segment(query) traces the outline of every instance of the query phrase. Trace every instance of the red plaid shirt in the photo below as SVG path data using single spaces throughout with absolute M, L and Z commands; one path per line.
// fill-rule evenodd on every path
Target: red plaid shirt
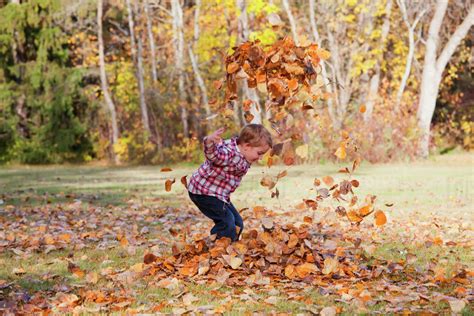
M 219 199 L 227 203 L 230 203 L 230 195 L 239 185 L 243 176 L 246 174 L 251 164 L 245 158 L 240 151 L 237 145 L 236 136 L 219 144 L 206 143 L 206 137 L 204 140 L 204 152 L 207 159 L 191 177 L 188 187 L 188 191 L 195 194 L 214 196 Z

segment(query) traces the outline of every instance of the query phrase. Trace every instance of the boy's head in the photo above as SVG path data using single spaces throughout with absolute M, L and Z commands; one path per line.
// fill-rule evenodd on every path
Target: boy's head
M 271 148 L 273 143 L 271 136 L 269 132 L 263 125 L 257 124 L 248 124 L 242 129 L 238 138 L 237 143 L 241 152 L 244 156 L 248 162 L 253 163 L 261 159 L 264 154 Z

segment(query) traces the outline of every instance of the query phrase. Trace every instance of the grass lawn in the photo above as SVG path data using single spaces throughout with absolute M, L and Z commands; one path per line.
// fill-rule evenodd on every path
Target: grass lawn
M 177 227 L 207 230 L 211 224 L 193 208 L 180 181 L 182 176 L 191 174 L 197 166 L 181 165 L 171 166 L 172 172 L 160 172 L 161 166 L 116 167 L 72 166 L 24 166 L 0 168 L 0 308 L 8 308 L 15 301 L 27 311 L 35 311 L 34 306 L 54 302 L 58 313 L 64 308 L 78 305 L 81 313 L 118 312 L 125 308 L 137 312 L 151 311 L 178 314 L 186 311 L 186 306 L 200 306 L 202 312 L 211 310 L 231 315 L 239 315 L 250 311 L 312 314 L 327 306 L 335 306 L 341 314 L 368 313 L 400 313 L 407 310 L 440 313 L 449 313 L 451 307 L 447 300 L 421 300 L 414 308 L 412 301 L 400 310 L 387 308 L 389 301 L 376 300 L 369 304 L 347 303 L 333 292 L 327 293 L 321 288 L 309 287 L 288 291 L 281 285 L 274 288 L 235 287 L 187 282 L 174 286 L 162 287 L 147 279 L 133 278 L 128 272 L 132 270 L 141 271 L 144 253 L 152 249 L 154 253 L 170 253 L 170 228 Z M 466 303 L 461 313 L 473 314 L 472 274 L 474 270 L 474 209 L 473 205 L 474 171 L 474 155 L 467 152 L 433 157 L 426 161 L 370 165 L 364 162 L 351 177 L 361 182 L 357 192 L 361 199 L 368 194 L 377 196 L 376 206 L 385 212 L 389 221 L 383 228 L 367 234 L 372 239 L 362 241 L 373 260 L 396 262 L 410 259 L 413 269 L 448 276 L 462 268 L 471 273 L 467 284 L 434 284 L 435 297 L 447 296 L 458 298 Z M 305 199 L 315 199 L 314 179 L 329 175 L 340 180 L 348 176 L 337 172 L 344 165 L 320 164 L 294 166 L 252 167 L 239 189 L 233 194 L 233 202 L 239 209 L 262 205 L 280 215 L 290 211 L 297 212 L 296 206 Z M 275 175 L 286 169 L 289 174 L 278 182 L 279 198 L 272 198 L 269 190 L 259 184 L 263 175 Z M 165 179 L 177 179 L 170 192 L 165 191 Z M 98 295 L 114 296 L 114 301 L 97 299 Z M 326 217 L 319 213 L 314 216 L 324 224 Z M 117 277 L 124 288 L 111 290 L 116 285 Z M 392 290 L 399 295 L 403 290 Z

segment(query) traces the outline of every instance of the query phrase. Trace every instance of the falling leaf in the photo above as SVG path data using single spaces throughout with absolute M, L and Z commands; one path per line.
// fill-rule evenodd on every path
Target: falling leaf
M 188 185 L 187 182 L 187 177 L 186 175 L 181 177 L 180 181 L 184 186 L 187 190 Z
M 352 180 L 351 181 L 352 186 L 357 187 L 359 187 L 359 181 L 354 179 Z
M 213 83 L 214 88 L 218 90 L 220 90 L 222 88 L 223 84 L 222 80 L 215 80 Z
M 330 52 L 324 49 L 320 48 L 318 48 L 317 51 L 318 56 L 323 60 L 325 60 L 329 59 L 331 55 Z
M 375 222 L 377 226 L 381 226 L 385 224 L 387 221 L 387 219 L 383 211 L 379 210 L 377 211 L 376 211 L 374 215 L 375 219 Z
M 347 155 L 346 152 L 346 148 L 344 144 L 341 144 L 334 154 L 337 157 L 341 160 L 343 160 L 345 159 Z
M 280 179 L 286 176 L 287 176 L 288 172 L 287 174 L 287 170 L 285 170 L 281 171 L 277 176 L 277 179 Z
M 244 115 L 245 120 L 247 123 L 251 123 L 253 121 L 254 117 L 254 115 L 249 112 L 245 112 Z
M 254 102 L 252 100 L 248 99 L 246 99 L 243 103 L 242 107 L 244 112 L 246 112 L 250 111 L 251 107 Z
M 238 63 L 234 62 L 233 62 L 227 65 L 227 72 L 230 74 L 232 74 L 238 71 L 236 70 L 239 70 L 240 66 Z
M 165 188 L 166 192 L 170 192 L 171 190 L 172 185 L 175 183 L 175 179 L 173 177 L 172 181 L 171 179 L 167 179 L 165 183 Z
M 162 167 L 160 171 L 163 172 L 171 172 L 172 170 L 172 169 L 168 167 L 164 167 L 163 169 Z
M 346 213 L 348 220 L 354 223 L 358 223 L 362 221 L 363 219 L 363 217 L 359 216 L 359 214 L 353 210 L 350 210 Z
M 321 183 L 321 181 L 319 179 L 315 178 L 314 180 L 314 184 L 315 186 L 319 186 Z
M 359 108 L 359 112 L 361 113 L 365 113 L 366 111 L 366 105 L 361 105 Z
M 271 176 L 267 175 L 261 179 L 260 184 L 265 187 L 268 187 L 269 190 L 273 189 L 276 184 L 276 183 Z
M 324 176 L 322 179 L 323 182 L 328 186 L 332 186 L 334 182 L 334 179 L 330 176 Z

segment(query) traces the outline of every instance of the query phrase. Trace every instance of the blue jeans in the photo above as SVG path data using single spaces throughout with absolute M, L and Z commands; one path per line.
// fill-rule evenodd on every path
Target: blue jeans
M 188 192 L 190 197 L 193 202 L 205 216 L 214 221 L 214 227 L 210 230 L 211 235 L 216 234 L 218 238 L 227 237 L 234 241 L 238 240 L 241 233 L 244 227 L 242 218 L 232 203 L 226 203 L 213 196 L 199 195 Z M 236 226 L 240 227 L 239 233 L 236 232 Z

